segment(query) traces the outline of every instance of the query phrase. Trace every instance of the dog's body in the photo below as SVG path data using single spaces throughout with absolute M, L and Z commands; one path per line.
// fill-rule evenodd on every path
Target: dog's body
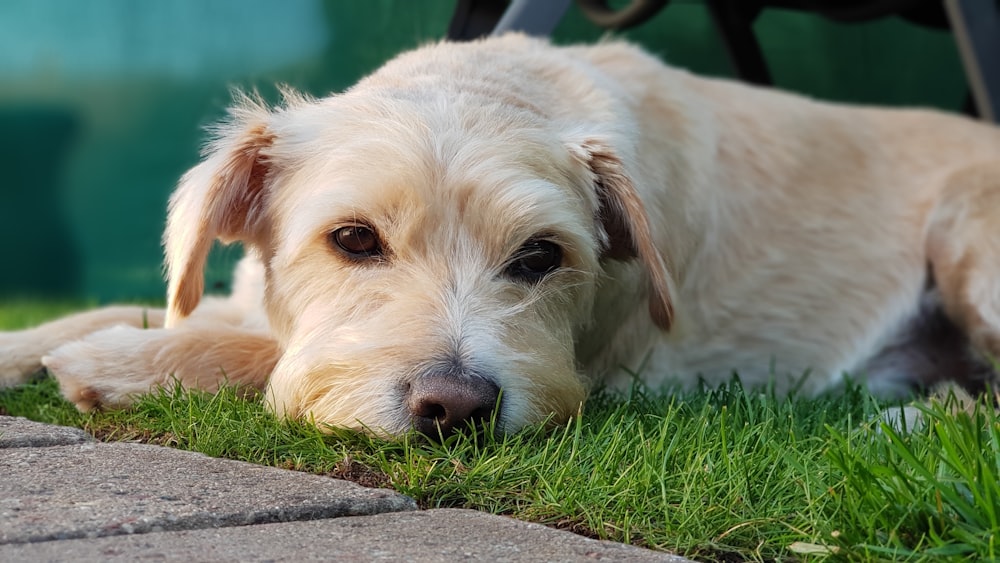
M 173 197 L 165 240 L 169 275 L 168 308 L 144 319 L 136 307 L 91 312 L 28 331 L 0 335 L 0 377 L 16 384 L 45 364 L 79 407 L 126 404 L 131 395 L 175 377 L 189 385 L 213 390 L 223 378 L 263 390 L 277 413 L 395 435 L 414 425 L 425 432 L 489 415 L 498 404 L 497 421 L 508 432 L 551 415 L 562 421 L 576 412 L 593 384 L 629 385 L 635 371 L 649 385 L 719 383 L 738 373 L 745 384 L 813 394 L 831 388 L 847 373 L 866 378 L 871 389 L 889 395 L 944 378 L 968 379 L 983 370 L 983 360 L 1000 355 L 1000 130 L 931 111 L 874 109 L 828 104 L 723 80 L 702 79 L 666 66 L 625 43 L 559 48 L 517 35 L 466 44 L 435 44 L 399 57 L 343 95 L 312 101 L 290 93 L 285 107 L 270 110 L 244 99 L 200 165 L 187 174 Z M 216 237 L 243 241 L 249 250 L 230 300 L 201 300 L 203 260 Z M 139 329 L 143 322 L 168 328 Z

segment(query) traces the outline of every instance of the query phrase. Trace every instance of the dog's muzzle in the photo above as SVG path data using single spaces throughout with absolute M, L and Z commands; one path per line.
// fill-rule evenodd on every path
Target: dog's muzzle
M 500 388 L 490 380 L 481 376 L 458 373 L 429 373 L 419 377 L 410 384 L 405 399 L 405 403 L 410 415 L 413 428 L 428 437 L 446 436 L 465 425 L 478 425 L 489 421 L 499 407 Z

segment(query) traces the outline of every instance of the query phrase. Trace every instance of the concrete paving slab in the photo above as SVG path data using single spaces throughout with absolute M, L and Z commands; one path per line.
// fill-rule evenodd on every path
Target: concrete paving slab
M 0 449 L 6 448 L 29 447 L 45 447 L 76 444 L 94 441 L 92 437 L 81 429 L 51 425 L 31 421 L 22 417 L 0 416 Z
M 166 561 L 407 561 L 420 562 L 459 561 L 575 561 L 686 562 L 685 558 L 610 542 L 598 541 L 539 525 L 467 510 L 429 510 L 300 522 L 173 532 L 0 546 L 0 561 L 127 561 L 152 559 Z
M 360 515 L 416 509 L 414 500 L 389 490 L 368 489 L 346 481 L 148 445 L 120 443 L 87 443 L 74 445 L 37 448 L 8 448 L 0 454 L 0 544 L 5 544 L 242 525 Z

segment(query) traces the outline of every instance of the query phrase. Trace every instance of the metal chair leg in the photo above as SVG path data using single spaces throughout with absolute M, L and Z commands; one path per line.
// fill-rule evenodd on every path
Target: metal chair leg
M 497 35 L 510 31 L 517 31 L 536 36 L 547 36 L 551 34 L 561 20 L 569 6 L 571 0 L 513 0 L 494 29 L 492 34 Z
M 449 40 L 472 40 L 492 34 L 497 35 L 511 31 L 517 31 L 537 36 L 546 36 L 550 35 L 564 15 L 572 0 L 514 0 L 510 2 L 506 0 L 458 0 L 447 34 Z
M 759 85 L 772 85 L 772 78 L 752 26 L 761 9 L 760 3 L 743 0 L 707 0 L 707 6 L 730 61 L 738 77 L 743 81 Z
M 984 120 L 997 123 L 1000 111 L 1000 4 L 994 1 L 972 0 L 945 0 L 945 6 L 960 53 L 978 114 Z

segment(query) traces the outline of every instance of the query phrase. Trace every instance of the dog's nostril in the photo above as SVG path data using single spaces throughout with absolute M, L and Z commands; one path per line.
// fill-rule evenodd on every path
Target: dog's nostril
M 435 420 L 443 420 L 447 418 L 448 412 L 444 405 L 436 403 L 432 400 L 419 400 L 411 410 L 414 416 Z
M 414 428 L 429 437 L 436 437 L 439 433 L 446 436 L 467 423 L 474 423 L 489 420 L 497 404 L 500 391 L 498 386 L 484 377 L 444 374 L 424 375 L 410 385 L 407 402 Z

